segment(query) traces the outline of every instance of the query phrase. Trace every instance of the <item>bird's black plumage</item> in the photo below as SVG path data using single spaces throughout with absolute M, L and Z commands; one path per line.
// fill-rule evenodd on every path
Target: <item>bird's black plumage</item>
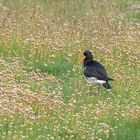
M 110 80 L 114 80 L 110 78 L 107 75 L 106 68 L 105 70 L 104 66 L 97 61 L 93 60 L 93 56 L 91 52 L 89 51 L 85 51 L 83 55 L 85 56 L 84 63 L 83 61 L 84 67 L 84 75 L 89 82 L 90 80 L 90 84 L 92 79 L 94 84 L 94 82 L 99 83 L 101 83 L 105 88 L 110 89 L 111 87 L 108 82 Z
M 99 79 L 100 80 L 105 80 L 106 81 L 111 79 L 109 78 L 108 78 L 105 68 L 103 67 L 104 66 L 99 63 L 100 62 L 95 61 L 93 61 L 91 62 L 86 65 L 85 64 L 84 75 L 87 77 L 94 77 Z

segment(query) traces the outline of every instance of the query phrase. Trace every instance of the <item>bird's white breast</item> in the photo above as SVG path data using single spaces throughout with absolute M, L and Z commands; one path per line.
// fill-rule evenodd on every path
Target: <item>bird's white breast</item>
M 85 77 L 88 82 L 88 83 L 93 84 L 101 84 L 106 83 L 106 81 L 97 79 L 98 78 L 92 77 Z

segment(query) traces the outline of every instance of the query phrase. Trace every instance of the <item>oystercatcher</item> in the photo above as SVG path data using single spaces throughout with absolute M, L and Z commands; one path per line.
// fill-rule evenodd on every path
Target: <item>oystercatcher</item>
M 107 74 L 106 70 L 102 64 L 101 64 L 97 61 L 93 60 L 93 56 L 91 52 L 89 51 L 84 51 L 83 55 L 85 55 L 80 59 L 80 63 L 81 61 L 85 61 L 83 62 L 84 68 L 84 75 L 86 79 L 90 85 L 94 84 L 98 84 L 99 85 L 98 87 L 98 91 L 99 93 L 99 89 L 101 84 L 107 89 L 111 89 L 111 87 L 108 81 L 110 80 L 114 80 L 113 79 L 108 77 Z M 90 87 L 90 93 L 91 91 L 91 85 Z

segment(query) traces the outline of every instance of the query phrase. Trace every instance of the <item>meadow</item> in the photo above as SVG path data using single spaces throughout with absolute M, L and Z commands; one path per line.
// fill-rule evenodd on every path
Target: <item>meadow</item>
M 140 140 L 140 50 L 140 4 L 138 0 L 61 0 L 0 0 L 0 140 Z M 94 58 L 100 62 L 106 67 L 108 75 L 115 80 L 111 82 L 112 90 L 108 91 L 102 87 L 99 95 L 96 94 L 97 86 L 93 86 L 93 96 L 88 95 L 88 85 L 83 76 L 83 65 L 78 63 L 79 58 L 83 55 L 83 50 L 89 50 L 94 54 Z

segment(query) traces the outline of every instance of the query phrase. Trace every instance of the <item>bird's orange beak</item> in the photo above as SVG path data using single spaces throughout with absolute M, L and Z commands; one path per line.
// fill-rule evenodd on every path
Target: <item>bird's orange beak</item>
M 79 61 L 79 63 L 83 61 L 86 57 L 87 56 L 83 56 Z

